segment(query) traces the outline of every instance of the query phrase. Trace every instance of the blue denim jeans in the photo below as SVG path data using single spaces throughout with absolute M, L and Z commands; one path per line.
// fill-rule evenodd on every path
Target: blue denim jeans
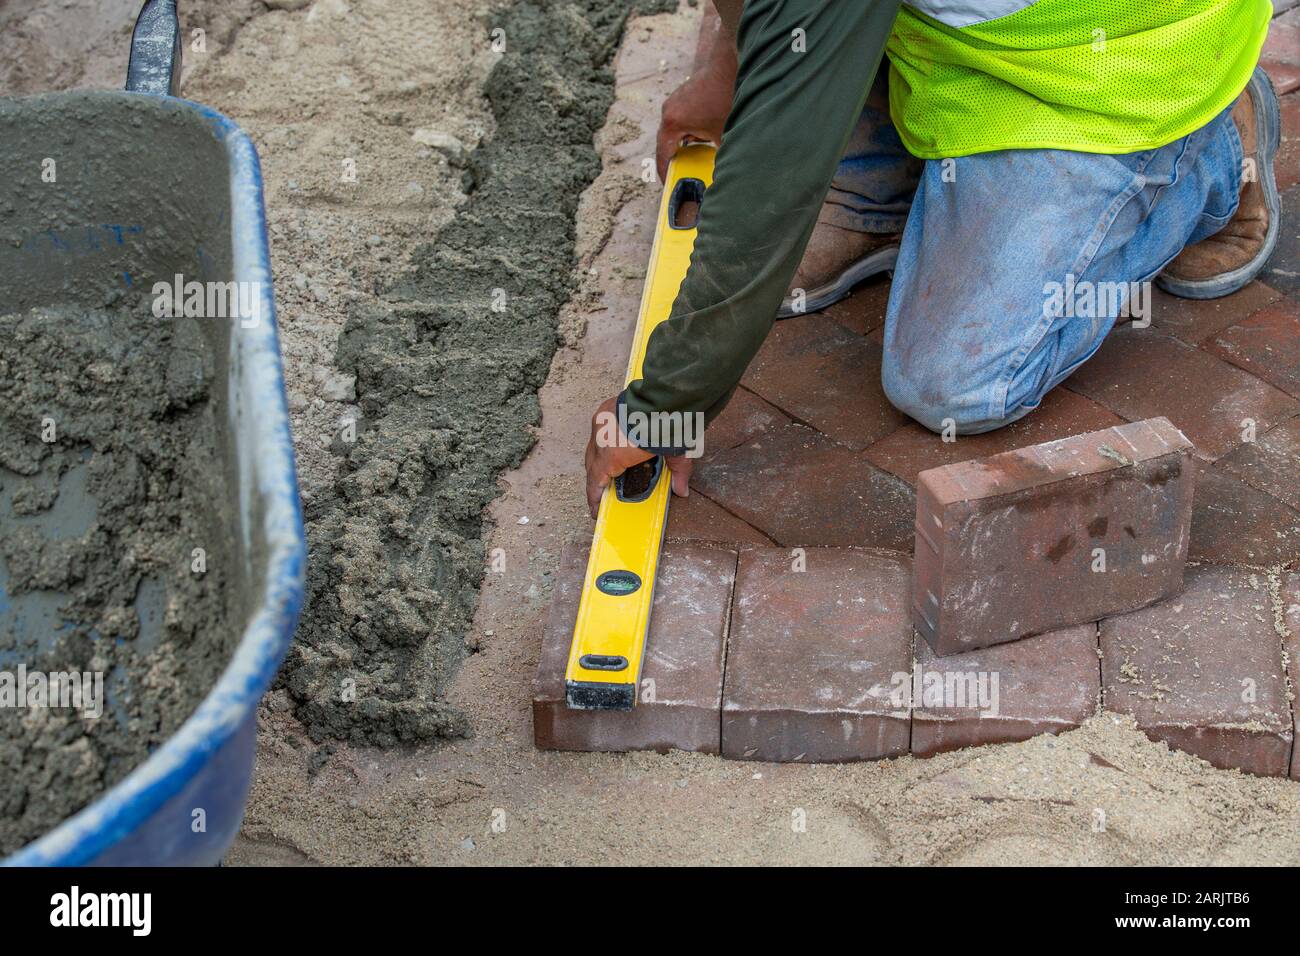
M 1104 290 L 1118 284 L 1149 283 L 1183 247 L 1216 233 L 1236 212 L 1242 176 L 1242 145 L 1228 110 L 1195 132 L 1160 148 L 1132 154 L 1109 155 L 1047 149 L 999 151 L 945 160 L 918 161 L 904 151 L 889 120 L 882 70 L 828 193 L 832 224 L 865 232 L 903 232 L 884 328 L 883 387 L 892 404 L 932 430 L 970 434 L 996 429 L 1034 410 L 1046 394 L 1095 353 L 1119 314 L 1112 295 L 1096 294 L 1091 308 L 1062 307 L 1072 288 Z

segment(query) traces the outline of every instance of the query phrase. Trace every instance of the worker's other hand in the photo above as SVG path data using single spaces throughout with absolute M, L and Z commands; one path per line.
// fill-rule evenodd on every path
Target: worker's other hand
M 603 492 L 610 482 L 629 468 L 654 457 L 653 453 L 642 450 L 626 441 L 617 423 L 617 396 L 602 402 L 592 418 L 591 432 L 585 455 L 586 493 L 590 513 L 593 519 L 597 516 Z M 682 456 L 665 459 L 670 473 L 672 492 L 685 498 L 689 493 L 689 482 L 693 469 L 693 459 Z M 616 435 L 622 440 L 610 441 L 610 435 Z
M 720 146 L 724 126 L 732 104 L 736 74 L 733 55 L 731 63 L 710 61 L 704 68 L 694 73 L 668 97 L 663 106 L 656 147 L 656 166 L 660 181 L 666 181 L 669 162 L 683 144 L 691 142 L 711 142 Z

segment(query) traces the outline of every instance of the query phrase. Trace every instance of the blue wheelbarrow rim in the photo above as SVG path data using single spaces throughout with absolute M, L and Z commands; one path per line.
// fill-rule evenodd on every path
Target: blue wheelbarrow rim
M 245 393 L 229 401 L 247 401 L 260 412 L 242 416 L 241 428 L 251 429 L 256 468 L 250 477 L 247 463 L 241 469 L 244 480 L 254 480 L 263 508 L 260 534 L 267 553 L 265 588 L 225 670 L 196 710 L 164 744 L 96 801 L 0 863 L 7 866 L 81 865 L 91 862 L 142 825 L 185 786 L 234 735 L 254 711 L 286 655 L 302 608 L 306 565 L 306 549 L 275 314 L 260 165 L 254 145 L 236 123 L 209 107 L 183 99 L 105 90 L 104 97 L 147 97 L 158 110 L 191 110 L 204 118 L 227 152 L 230 174 L 233 273 L 236 280 L 258 283 L 261 310 L 258 323 L 238 330 Z

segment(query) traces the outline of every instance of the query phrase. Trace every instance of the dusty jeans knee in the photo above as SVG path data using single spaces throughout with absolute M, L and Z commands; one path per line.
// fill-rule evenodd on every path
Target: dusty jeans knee
M 1216 233 L 1235 213 L 1241 181 L 1242 147 L 1227 110 L 1201 129 L 1161 148 L 1132 154 L 1109 155 L 1057 150 L 1011 150 L 926 162 L 904 233 L 893 280 L 884 333 L 883 386 L 892 403 L 933 431 L 984 432 L 1014 421 L 1037 407 L 1044 395 L 1093 355 L 1124 309 L 1137 316 L 1150 307 L 1151 279 L 1186 245 Z

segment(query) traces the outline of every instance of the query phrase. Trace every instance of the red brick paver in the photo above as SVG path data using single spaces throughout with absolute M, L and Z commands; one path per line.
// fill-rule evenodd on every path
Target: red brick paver
M 1282 293 L 1300 296 L 1300 229 L 1295 228 L 1295 224 L 1300 223 L 1300 184 L 1284 191 L 1281 196 L 1282 214 L 1277 246 L 1260 276 L 1261 280 Z
M 1269 566 L 1300 558 L 1300 514 L 1266 493 L 1248 485 L 1217 466 L 1202 466 L 1198 475 L 1188 556 L 1193 560 L 1221 564 Z
M 1245 320 L 1222 331 L 1207 343 L 1209 350 L 1293 396 L 1300 397 L 1300 298 L 1288 296 L 1254 314 Z
M 897 478 L 874 467 L 862 454 L 842 447 L 815 430 L 791 424 L 762 434 L 757 440 L 706 458 L 697 468 L 693 483 L 706 495 L 781 545 L 882 547 L 906 552 L 911 546 L 915 499 L 911 488 Z
M 742 380 L 746 387 L 793 417 L 821 431 L 838 442 L 853 449 L 862 449 L 901 426 L 909 420 L 886 399 L 881 384 L 881 347 L 820 314 L 811 314 L 778 321 Z
M 1300 509 L 1300 416 L 1289 420 L 1258 436 L 1254 442 L 1245 443 L 1217 464 L 1253 487 L 1268 493 L 1293 508 Z
M 910 722 L 906 691 L 911 667 L 912 634 L 907 606 L 908 564 L 904 557 L 846 549 L 807 549 L 802 567 L 788 549 L 754 549 L 740 553 L 726 669 L 722 725 L 722 753 L 734 759 L 818 762 L 874 759 L 908 752 Z
M 909 424 L 871 446 L 866 453 L 868 460 L 914 485 L 919 471 L 991 455 L 1124 423 L 1122 419 L 1089 399 L 1066 389 L 1057 388 L 1046 396 L 1038 410 L 1003 428 L 977 435 L 957 436 L 950 441 L 916 423 Z
M 1148 737 L 1197 755 L 1220 768 L 1237 768 L 1263 776 L 1287 775 L 1291 757 L 1293 729 L 1284 676 L 1280 636 L 1276 632 L 1266 579 L 1259 573 L 1203 566 L 1188 570 L 1185 592 L 1151 607 L 1101 622 L 1103 701 L 1107 709 L 1132 715 Z
M 1288 683 L 1291 692 L 1293 732 L 1293 741 L 1300 738 L 1300 708 L 1297 704 L 1297 691 L 1300 687 L 1300 573 L 1292 573 L 1277 582 L 1282 608 L 1281 630 L 1283 635 L 1283 645 L 1286 655 Z M 1290 772 L 1291 779 L 1300 780 L 1300 758 L 1295 753 L 1293 744 Z
M 1276 301 L 1282 294 L 1261 282 L 1253 281 L 1237 292 L 1218 299 L 1201 300 L 1183 299 L 1154 288 L 1151 327 L 1158 331 L 1175 337 L 1188 344 L 1195 345 Z
M 1096 710 L 1100 686 L 1096 624 L 1087 624 L 1040 636 L 938 659 L 924 641 L 916 642 L 916 663 L 920 678 L 913 681 L 912 753 L 922 756 L 965 747 L 1024 740 L 1041 733 L 1057 733 L 1077 727 Z
M 569 710 L 565 703 L 564 674 L 587 561 L 588 548 L 565 547 L 545 628 L 533 696 L 534 737 L 537 748 L 588 751 L 666 750 L 673 749 L 718 753 L 725 633 L 736 563 L 734 551 L 697 545 L 667 545 L 661 556 L 638 704 L 631 712 Z
M 822 314 L 859 335 L 866 335 L 883 326 L 885 320 L 891 284 L 884 276 L 878 276 L 865 282 L 855 289 L 851 296 L 826 308 Z
M 1274 171 L 1279 190 L 1285 191 L 1300 183 L 1300 92 L 1281 97 L 1282 140 L 1274 164 Z
M 675 496 L 670 500 L 668 521 L 665 533 L 665 538 L 712 542 L 731 545 L 757 544 L 771 546 L 774 542 L 741 519 L 731 514 L 697 491 L 684 498 Z
M 1300 88 L 1300 11 L 1292 11 L 1272 20 L 1259 62 L 1268 74 L 1278 94 L 1282 95 Z
M 1067 382 L 1067 387 L 1105 405 L 1129 421 L 1162 415 L 1167 417 L 1194 442 L 1196 455 L 1213 461 L 1240 445 L 1251 427 L 1258 434 L 1300 412 L 1300 401 L 1209 353 L 1151 329 L 1139 330 L 1128 327 L 1112 332 L 1095 357 L 1083 365 Z
M 705 430 L 704 452 L 706 456 L 750 441 L 766 430 L 788 423 L 789 417 L 747 389 L 738 388 L 725 408 Z
M 1187 439 L 1164 418 L 1124 425 L 921 473 L 918 477 L 913 605 L 916 627 L 940 656 L 980 648 L 1138 608 L 1180 588 L 1189 535 L 1195 468 Z

